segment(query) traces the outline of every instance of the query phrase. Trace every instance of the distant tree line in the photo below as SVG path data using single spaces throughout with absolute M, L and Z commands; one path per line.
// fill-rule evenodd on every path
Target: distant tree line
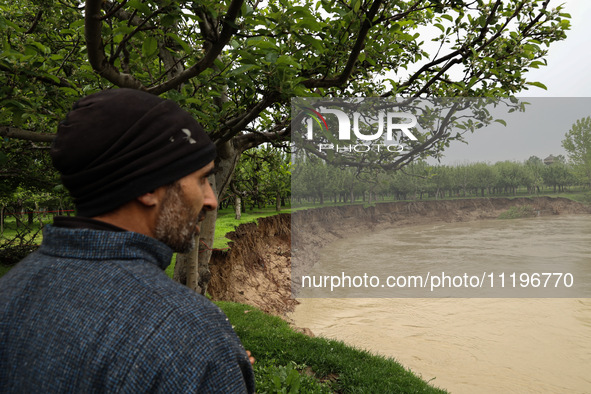
M 407 200 L 411 199 L 467 197 L 512 196 L 517 194 L 518 189 L 528 194 L 535 194 L 547 192 L 562 192 L 573 186 L 578 186 L 585 183 L 567 162 L 561 155 L 545 161 L 534 155 L 524 162 L 504 161 L 491 164 L 481 162 L 455 165 L 430 165 L 424 161 L 415 162 L 398 171 L 388 173 L 383 171 L 363 172 L 356 169 L 333 167 L 319 160 L 310 159 L 299 161 L 293 164 L 292 175 L 292 198 L 298 203 L 317 203 L 322 204 L 328 201 L 337 203 L 357 201 L 369 202 L 386 199 Z

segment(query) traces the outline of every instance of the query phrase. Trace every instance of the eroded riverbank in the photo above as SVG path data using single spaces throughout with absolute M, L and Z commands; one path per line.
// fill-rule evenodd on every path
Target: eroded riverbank
M 367 208 L 360 205 L 322 208 L 259 219 L 258 225 L 251 223 L 240 226 L 227 236 L 233 240 L 230 251 L 214 251 L 210 265 L 212 276 L 208 291 L 216 299 L 234 301 L 256 306 L 268 313 L 284 316 L 295 308 L 298 302 L 291 297 L 291 269 L 292 255 L 310 266 L 301 269 L 311 269 L 323 247 L 334 241 L 355 235 L 388 228 L 439 223 L 451 223 L 495 219 L 512 207 L 529 207 L 534 215 L 545 216 L 572 214 L 587 214 L 591 212 L 590 207 L 564 198 L 539 197 L 535 198 L 501 198 L 381 203 Z M 293 230 L 298 231 L 297 239 L 306 246 L 302 248 L 291 244 Z

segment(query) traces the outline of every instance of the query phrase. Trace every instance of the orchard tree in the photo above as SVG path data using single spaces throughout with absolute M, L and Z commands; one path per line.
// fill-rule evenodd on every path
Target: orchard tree
M 558 190 L 560 192 L 564 191 L 566 186 L 575 184 L 576 179 L 568 165 L 559 161 L 553 163 L 544 167 L 542 174 L 544 182 L 547 186 L 553 187 L 553 191 L 555 192 Z
M 578 120 L 573 124 L 570 130 L 566 133 L 565 138 L 562 142 L 562 145 L 566 151 L 577 177 L 583 182 L 589 186 L 591 186 L 591 117 L 587 117 Z
M 511 161 L 496 162 L 494 166 L 498 174 L 497 181 L 497 186 L 499 190 L 503 190 L 506 194 L 509 193 L 516 195 L 517 187 L 528 183 L 524 181 L 527 175 L 523 164 Z
M 497 175 L 495 171 L 495 168 L 485 163 L 475 163 L 470 165 L 471 179 L 471 184 L 475 189 L 479 189 L 481 197 L 485 197 L 485 189 L 489 194 L 492 188 L 497 180 Z
M 530 194 L 539 193 L 540 191 L 540 187 L 543 183 L 543 179 L 542 175 L 544 170 L 545 165 L 542 159 L 536 156 L 531 156 L 526 162 L 525 160 L 525 165 L 527 169 L 531 175 L 531 181 L 532 179 L 530 190 Z
M 290 175 L 290 165 L 289 156 L 281 149 L 270 146 L 260 146 L 262 147 L 253 148 L 243 153 L 239 161 L 230 186 L 232 197 L 244 199 L 244 205 L 250 203 L 253 207 L 256 205 L 261 208 L 272 203 L 275 205 L 276 211 L 280 211 L 282 205 L 285 205 L 285 200 L 289 197 Z
M 220 197 L 227 188 L 240 154 L 263 143 L 290 139 L 289 100 L 295 96 L 337 97 L 342 96 L 393 96 L 416 97 L 471 96 L 511 96 L 539 82 L 526 80 L 527 70 L 545 65 L 544 57 L 551 43 L 565 38 L 570 23 L 559 7 L 551 9 L 548 0 L 400 0 L 305 1 L 301 2 L 237 0 L 214 1 L 154 0 L 40 0 L 15 0 L 1 5 L 0 34 L 3 49 L 0 55 L 0 88 L 3 92 L 0 119 L 0 136 L 38 142 L 51 141 L 57 124 L 75 99 L 104 88 L 123 87 L 138 89 L 173 99 L 196 116 L 210 134 L 218 149 L 217 172 L 213 181 Z M 187 285 L 201 292 L 205 291 L 207 280 L 208 245 L 212 238 L 215 216 L 213 211 L 202 227 L 202 251 L 187 259 L 176 259 L 179 265 L 187 264 Z M 403 166 L 422 153 L 435 154 L 457 137 L 441 130 L 424 143 L 416 145 L 393 169 Z

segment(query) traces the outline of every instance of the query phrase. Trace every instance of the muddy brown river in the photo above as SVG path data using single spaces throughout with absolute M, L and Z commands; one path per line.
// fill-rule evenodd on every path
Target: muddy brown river
M 326 293 L 317 293 L 317 298 L 299 298 L 301 303 L 291 316 L 297 326 L 310 328 L 315 335 L 333 338 L 395 359 L 435 386 L 443 388 L 452 393 L 591 393 L 591 301 L 588 282 L 591 277 L 591 215 L 576 215 L 513 220 L 491 220 L 476 222 L 403 227 L 367 235 L 365 239 L 340 240 L 324 248 L 318 265 L 312 273 L 358 272 L 361 259 L 350 258 L 355 252 L 374 261 L 387 261 L 388 272 L 402 272 L 413 264 L 433 271 L 450 269 L 446 262 L 453 261 L 454 270 L 494 270 L 495 274 L 515 272 L 517 263 L 520 271 L 527 271 L 528 267 L 571 273 L 577 284 L 585 283 L 573 298 L 504 298 L 511 294 L 497 289 L 493 293 L 477 294 L 478 289 L 464 288 L 460 298 L 326 298 Z M 390 248 L 383 248 L 386 241 L 390 243 L 396 241 L 396 253 Z M 371 270 L 373 266 L 363 263 L 363 270 Z

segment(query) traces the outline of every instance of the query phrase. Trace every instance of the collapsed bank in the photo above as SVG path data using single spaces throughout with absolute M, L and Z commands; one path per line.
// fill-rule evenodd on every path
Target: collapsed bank
M 312 267 L 321 249 L 330 242 L 356 234 L 393 227 L 497 219 L 510 209 L 519 208 L 519 213 L 534 216 L 542 216 L 591 213 L 591 207 L 565 198 L 536 197 L 532 198 L 497 198 L 379 203 L 369 207 L 357 205 L 318 208 L 259 219 L 258 224 L 252 223 L 242 224 L 226 236 L 232 240 L 230 251 L 214 251 L 210 264 L 212 276 L 208 290 L 214 299 L 231 301 L 253 305 L 268 313 L 284 316 L 295 308 L 297 301 L 292 297 L 291 284 L 291 254 L 297 254 L 298 261 L 306 261 Z M 292 245 L 292 229 L 298 231 L 297 240 L 307 246 Z

